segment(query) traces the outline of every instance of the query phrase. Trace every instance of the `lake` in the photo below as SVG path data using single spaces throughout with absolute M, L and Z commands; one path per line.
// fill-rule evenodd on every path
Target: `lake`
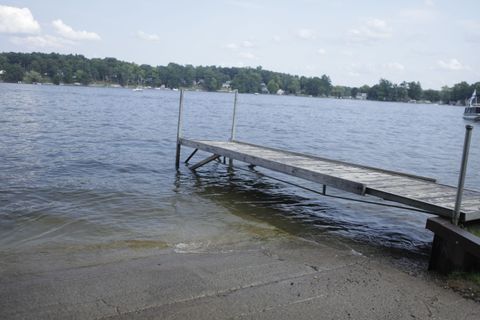
M 237 170 L 233 173 L 218 162 L 202 167 L 196 175 L 183 165 L 177 173 L 174 166 L 179 92 L 155 90 L 135 92 L 129 89 L 34 85 L 0 84 L 0 252 L 4 254 L 93 246 L 106 246 L 135 241 L 149 241 L 181 249 L 187 247 L 202 248 L 222 243 L 246 241 L 235 230 L 266 224 L 292 234 L 311 240 L 365 245 L 379 250 L 426 255 L 433 235 L 424 228 L 427 215 L 416 212 L 324 197 L 263 176 L 263 174 L 286 178 L 258 168 L 251 172 Z M 237 112 L 237 140 L 313 154 L 325 157 L 436 178 L 442 183 L 453 185 L 457 183 L 466 124 L 471 123 L 474 127 L 466 185 L 470 189 L 480 190 L 480 124 L 462 120 L 463 107 L 281 96 L 240 94 Z M 185 92 L 184 137 L 228 140 L 231 126 L 233 93 Z M 287 177 L 290 181 L 321 190 L 321 186 Z M 351 197 L 351 195 L 328 189 L 332 194 Z M 183 148 L 182 160 L 190 150 Z M 247 169 L 246 164 L 236 163 L 240 168 Z

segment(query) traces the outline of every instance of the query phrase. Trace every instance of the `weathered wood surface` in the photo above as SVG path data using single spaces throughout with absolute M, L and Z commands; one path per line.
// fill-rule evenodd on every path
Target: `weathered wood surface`
M 265 147 L 236 141 L 215 141 L 180 139 L 180 144 L 208 152 L 266 168 L 272 170 L 326 185 L 342 190 L 363 195 L 367 194 L 429 211 L 440 216 L 451 218 L 455 204 L 456 188 L 436 183 L 434 179 L 354 164 L 303 154 Z M 463 221 L 480 220 L 480 192 L 471 190 L 464 190 L 461 214 Z

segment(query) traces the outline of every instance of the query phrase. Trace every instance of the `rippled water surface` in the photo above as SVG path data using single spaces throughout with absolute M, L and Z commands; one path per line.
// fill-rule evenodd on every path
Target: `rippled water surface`
M 424 229 L 426 214 L 323 197 L 263 176 L 263 170 L 230 172 L 220 163 L 211 163 L 194 174 L 182 166 L 178 174 L 174 169 L 175 145 L 179 92 L 148 90 L 137 92 L 125 89 L 0 84 L 0 251 L 11 252 L 29 248 L 82 245 L 142 244 L 174 246 L 181 249 L 185 244 L 213 245 L 217 242 L 242 242 L 239 230 L 261 237 L 276 230 L 257 226 L 257 221 L 314 240 L 348 239 L 382 248 L 400 249 L 409 252 L 425 252 L 432 235 Z M 405 104 L 295 97 L 239 95 L 237 138 L 246 141 L 437 178 L 443 183 L 456 185 L 466 121 L 462 119 L 462 107 Z M 184 135 L 192 138 L 227 139 L 230 133 L 233 94 L 186 92 Z M 480 190 L 480 122 L 475 124 L 466 185 L 472 189 Z M 311 188 L 319 187 L 307 182 L 286 178 Z M 183 160 L 190 150 L 184 148 L 182 155 Z

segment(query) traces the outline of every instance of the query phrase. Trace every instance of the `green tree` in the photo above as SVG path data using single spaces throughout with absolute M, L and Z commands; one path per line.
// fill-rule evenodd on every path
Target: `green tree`
M 268 82 L 267 87 L 268 91 L 272 94 L 278 93 L 276 92 L 280 89 L 279 88 L 278 84 L 275 82 L 276 81 L 272 79 Z
M 78 82 L 84 85 L 88 85 L 91 81 L 91 77 L 90 76 L 86 71 L 80 69 L 75 72 L 74 79 Z
M 27 83 L 39 83 L 43 82 L 43 80 L 42 76 L 39 72 L 32 70 L 27 72 L 26 72 L 24 76 L 23 81 Z
M 232 88 L 237 90 L 241 93 L 257 93 L 260 91 L 261 85 L 262 80 L 260 75 L 257 70 L 249 69 L 242 69 L 234 78 L 231 83 Z
M 465 100 L 471 97 L 472 91 L 469 85 L 464 81 L 454 85 L 451 92 L 451 100 L 452 100 L 463 103 L 465 102 Z
M 408 85 L 408 95 L 410 99 L 416 100 L 420 100 L 422 97 L 422 88 L 419 82 L 409 82 Z
M 297 94 L 299 93 L 301 89 L 300 82 L 298 77 L 289 77 L 288 82 L 286 88 L 286 92 L 289 94 Z
M 359 89 L 356 87 L 352 87 L 350 93 L 351 93 L 351 97 L 355 98 L 359 92 Z
M 428 89 L 423 91 L 423 99 L 433 102 L 437 102 L 441 100 L 441 96 L 439 91 L 435 90 Z
M 4 81 L 9 82 L 13 82 L 15 83 L 22 80 L 24 76 L 24 71 L 22 67 L 18 64 L 7 64 L 5 67 L 3 77 Z

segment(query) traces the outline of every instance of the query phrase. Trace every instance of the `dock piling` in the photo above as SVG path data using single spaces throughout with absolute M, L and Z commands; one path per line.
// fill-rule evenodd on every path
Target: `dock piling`
M 181 144 L 180 140 L 182 136 L 182 121 L 183 113 L 182 115 L 183 107 L 183 101 L 184 91 L 182 88 L 180 91 L 179 112 L 178 119 L 177 132 L 176 153 L 176 157 L 175 166 L 177 170 L 179 169 L 180 155 L 181 148 Z
M 233 113 L 232 122 L 231 134 L 230 141 L 234 141 L 235 137 L 236 129 L 236 112 L 237 106 L 238 90 L 235 90 L 234 95 Z M 229 167 L 232 167 L 233 165 L 233 159 L 231 158 L 229 158 Z
M 230 141 L 232 141 L 235 139 L 236 123 L 236 114 L 237 104 L 238 90 L 235 90 L 234 95 L 233 114 L 232 121 L 231 134 Z
M 454 225 L 458 225 L 460 217 L 461 206 L 464 186 L 465 179 L 468 161 L 468 157 L 469 153 L 471 137 L 473 128 L 474 127 L 470 125 L 466 125 L 464 145 L 460 172 L 456 197 L 455 205 L 452 222 Z

